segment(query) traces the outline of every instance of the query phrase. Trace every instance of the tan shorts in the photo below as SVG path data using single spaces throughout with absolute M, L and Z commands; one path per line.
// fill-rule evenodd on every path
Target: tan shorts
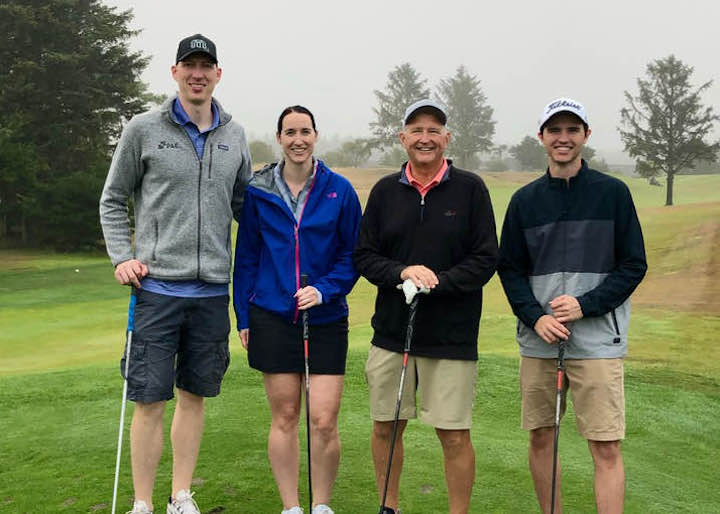
M 578 430 L 585 439 L 597 441 L 614 441 L 623 439 L 625 435 L 625 419 L 623 373 L 623 360 L 619 358 L 613 359 L 566 359 L 561 408 L 561 417 L 565 410 L 566 391 L 570 388 Z M 522 396 L 522 428 L 528 430 L 554 426 L 556 398 L 557 364 L 555 359 L 546 359 L 522 357 L 520 368 L 520 381 Z
M 408 362 L 401 403 L 400 419 L 413 419 L 417 417 L 416 396 L 420 406 L 420 419 L 435 428 L 451 430 L 459 430 L 470 429 L 472 422 L 472 413 L 477 375 L 477 361 L 442 359 L 411 356 Z M 365 370 L 370 396 L 370 408 L 371 418 L 376 421 L 394 421 L 402 363 L 403 354 L 390 351 L 371 345 Z

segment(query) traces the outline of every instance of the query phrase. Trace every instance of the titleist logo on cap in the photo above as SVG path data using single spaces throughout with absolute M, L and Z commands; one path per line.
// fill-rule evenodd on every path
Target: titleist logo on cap
M 546 108 L 546 112 L 549 112 L 559 107 L 567 107 L 578 110 L 584 109 L 581 105 L 568 100 L 562 99 L 564 100 L 560 100 L 550 103 Z

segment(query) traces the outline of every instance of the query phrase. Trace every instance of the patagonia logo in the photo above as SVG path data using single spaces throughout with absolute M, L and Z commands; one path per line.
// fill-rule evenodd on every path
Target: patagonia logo
M 329 193 L 326 196 L 327 198 L 334 199 L 338 197 L 337 192 L 334 191 Z
M 179 143 L 175 142 L 169 142 L 162 140 L 158 145 L 158 149 L 162 149 L 171 148 L 175 149 L 179 148 Z
M 219 143 L 218 145 L 218 149 L 221 150 L 225 151 L 229 151 L 229 146 L 225 144 Z
M 456 216 L 457 212 L 454 210 L 448 210 L 443 213 L 445 217 L 452 217 Z

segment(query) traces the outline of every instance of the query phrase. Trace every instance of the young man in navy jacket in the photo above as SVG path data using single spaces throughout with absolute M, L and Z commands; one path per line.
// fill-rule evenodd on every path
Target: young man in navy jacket
M 642 233 L 630 192 L 622 181 L 589 168 L 580 154 L 591 133 L 584 107 L 574 99 L 560 98 L 546 105 L 540 120 L 538 137 L 548 153 L 548 169 L 544 175 L 516 191 L 509 204 L 502 231 L 498 272 L 510 304 L 517 317 L 517 335 L 521 356 L 522 425 L 530 433 L 529 464 L 542 512 L 550 512 L 552 482 L 558 342 L 565 341 L 565 374 L 562 394 L 571 389 L 579 432 L 586 439 L 595 465 L 595 490 L 598 513 L 622 513 L 624 497 L 624 470 L 620 447 L 625 431 L 623 380 L 623 359 L 627 351 L 627 338 L 630 310 L 629 297 L 645 275 L 646 263 Z M 561 512 L 559 468 L 558 464 L 556 487 L 556 512 Z
M 430 100 L 420 100 L 406 110 L 399 138 L 408 155 L 408 161 L 399 172 L 381 179 L 371 191 L 363 217 L 354 261 L 359 272 L 377 287 L 376 309 L 372 319 L 374 334 L 366 368 L 373 423 L 371 443 L 379 495 L 383 493 L 408 317 L 408 305 L 417 292 L 427 293 L 419 300 L 400 415 L 400 420 L 388 488 L 386 513 L 394 513 L 398 503 L 398 488 L 403 459 L 402 434 L 408 419 L 416 418 L 415 397 L 416 389 L 420 391 L 421 419 L 434 427 L 442 445 L 449 496 L 449 510 L 452 514 L 468 512 L 475 470 L 474 452 L 469 433 L 477 372 L 477 343 L 482 304 L 482 288 L 494 273 L 497 254 L 497 241 L 493 212 L 487 189 L 479 176 L 457 168 L 443 156 L 450 139 L 444 107 Z M 401 282 L 405 297 L 397 288 Z

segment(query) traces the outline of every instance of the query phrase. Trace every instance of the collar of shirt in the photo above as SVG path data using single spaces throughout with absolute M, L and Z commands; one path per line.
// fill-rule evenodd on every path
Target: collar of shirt
M 211 102 L 211 107 L 213 119 L 209 128 L 203 131 L 200 131 L 196 124 L 190 119 L 178 98 L 175 98 L 172 109 L 173 114 L 176 122 L 188 128 L 188 124 L 199 134 L 204 134 L 218 127 L 219 123 L 219 112 L 215 102 Z
M 283 177 L 284 160 L 279 162 L 273 170 L 274 180 L 277 189 L 285 203 L 294 215 L 297 221 L 300 218 L 301 210 L 317 171 L 318 162 L 313 156 L 313 168 L 311 173 L 302 189 L 295 199 Z
M 442 165 L 431 181 L 424 185 L 415 179 L 412 174 L 411 162 L 409 160 L 405 169 L 406 173 L 406 177 L 408 181 L 421 195 L 423 198 L 427 193 L 427 192 L 441 182 L 448 168 L 448 164 L 446 159 L 443 159 Z

